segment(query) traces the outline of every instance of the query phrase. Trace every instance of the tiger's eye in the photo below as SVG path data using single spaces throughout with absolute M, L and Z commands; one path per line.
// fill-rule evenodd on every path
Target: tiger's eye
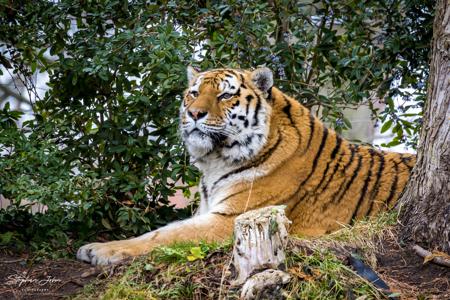
M 220 100 L 225 99 L 231 99 L 229 98 L 233 97 L 233 95 L 229 93 L 225 93 L 219 96 L 219 98 Z
M 198 98 L 199 93 L 196 91 L 191 91 L 190 93 L 192 97 L 196 98 L 197 96 Z

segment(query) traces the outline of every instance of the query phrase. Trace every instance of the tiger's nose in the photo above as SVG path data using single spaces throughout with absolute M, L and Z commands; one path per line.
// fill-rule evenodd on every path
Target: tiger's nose
M 188 110 L 188 114 L 192 119 L 196 121 L 206 116 L 207 114 L 207 112 L 206 111 L 196 110 Z

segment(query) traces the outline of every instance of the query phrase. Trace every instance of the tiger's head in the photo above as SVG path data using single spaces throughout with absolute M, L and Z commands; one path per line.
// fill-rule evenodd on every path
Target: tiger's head
M 248 71 L 233 69 L 219 69 L 203 72 L 198 72 L 189 66 L 187 71 L 189 86 L 185 93 L 180 112 L 180 123 L 181 135 L 187 149 L 194 161 L 204 159 L 211 154 L 217 155 L 227 163 L 238 164 L 251 159 L 257 155 L 266 143 L 269 132 L 271 109 L 270 101 L 273 78 L 272 72 L 267 68 L 260 68 L 253 71 Z

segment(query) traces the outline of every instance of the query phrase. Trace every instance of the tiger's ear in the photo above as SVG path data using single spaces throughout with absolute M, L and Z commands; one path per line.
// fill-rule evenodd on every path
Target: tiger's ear
M 273 85 L 273 74 L 271 70 L 269 68 L 265 67 L 260 67 L 262 68 L 258 68 L 251 73 L 251 78 L 255 86 L 260 90 L 265 93 L 268 92 Z
M 188 66 L 187 69 L 187 78 L 189 83 L 191 83 L 193 79 L 195 79 L 198 75 L 199 74 L 192 66 Z

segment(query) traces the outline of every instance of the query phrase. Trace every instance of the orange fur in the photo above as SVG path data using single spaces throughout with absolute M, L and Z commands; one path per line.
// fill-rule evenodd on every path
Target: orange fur
M 286 214 L 292 222 L 291 233 L 316 236 L 334 231 L 340 226 L 394 207 L 406 184 L 416 159 L 414 155 L 379 151 L 370 147 L 352 144 L 328 128 L 297 101 L 274 87 L 265 88 L 271 78 L 265 69 L 259 73 L 239 70 L 221 69 L 198 74 L 193 72 L 190 87 L 186 92 L 180 115 L 181 127 L 197 126 L 201 132 L 198 140 L 206 150 L 195 158 L 195 162 L 204 173 L 201 182 L 202 197 L 199 214 L 190 219 L 169 225 L 138 238 L 101 244 L 97 243 L 84 246 L 79 251 L 78 258 L 96 264 L 105 264 L 119 261 L 125 257 L 147 253 L 156 246 L 184 240 L 222 240 L 231 237 L 234 218 L 246 211 L 264 206 L 286 204 Z M 196 150 L 195 140 L 189 142 L 189 129 L 183 134 L 187 147 L 191 142 L 193 157 Z M 240 85 L 239 90 L 229 98 L 228 90 L 234 91 L 236 83 Z M 239 151 L 233 151 L 237 146 L 245 155 L 241 156 Z M 221 130 L 232 132 L 224 135 L 219 134 Z M 224 88 L 223 83 L 228 77 L 230 81 Z M 238 131 L 247 134 L 240 139 Z

